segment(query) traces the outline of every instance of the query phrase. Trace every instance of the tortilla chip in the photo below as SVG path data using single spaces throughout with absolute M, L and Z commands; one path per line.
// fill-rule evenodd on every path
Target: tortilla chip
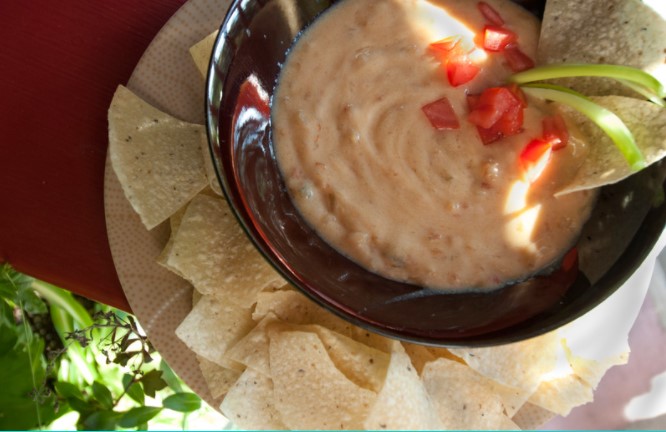
M 238 379 L 241 375 L 241 372 L 236 370 L 223 367 L 200 356 L 197 356 L 199 366 L 205 381 L 213 398 L 217 399 L 225 395 Z
M 534 405 L 539 406 L 549 411 L 563 416 L 567 416 L 573 408 L 593 401 L 593 391 L 591 387 L 576 375 L 572 374 L 564 377 L 541 383 L 536 392 L 530 397 L 529 402 Z
M 427 364 L 424 369 L 422 376 L 422 380 L 440 419 L 446 429 L 461 430 L 483 430 L 518 429 L 505 413 L 503 402 L 489 384 L 489 380 L 468 367 L 457 362 L 442 358 Z
M 205 132 L 203 126 L 186 123 L 156 109 L 142 100 L 125 87 L 118 86 L 108 112 L 109 132 L 109 153 L 112 166 L 122 186 L 123 192 L 147 229 L 151 229 L 170 217 L 208 184 L 204 169 L 204 162 L 199 144 Z
M 274 405 L 273 384 L 270 378 L 252 369 L 247 369 L 230 389 L 220 406 L 220 411 L 238 428 L 249 430 L 282 430 L 286 429 Z
M 270 366 L 268 344 L 270 335 L 275 332 L 290 331 L 305 331 L 315 333 L 320 337 L 331 360 L 340 371 L 350 380 L 360 386 L 378 392 L 384 381 L 389 361 L 389 356 L 381 351 L 368 347 L 345 336 L 318 325 L 296 325 L 283 322 L 277 319 L 274 314 L 268 313 L 255 328 L 229 350 L 227 354 L 229 359 L 242 364 L 270 376 Z
M 643 69 L 660 77 L 663 83 L 666 79 L 666 22 L 659 14 L 639 0 L 548 0 L 546 6 L 542 23 L 537 59 L 540 64 L 565 63 L 598 63 L 624 65 Z M 626 90 L 615 81 L 609 79 L 589 78 L 562 79 L 560 83 L 588 95 L 632 95 L 632 91 Z
M 555 417 L 555 414 L 541 407 L 528 403 L 526 403 L 519 411 L 517 414 L 512 417 L 513 422 L 523 430 L 534 430 L 538 428 Z
M 352 325 L 322 308 L 299 292 L 292 290 L 268 291 L 258 293 L 256 306 L 252 316 L 255 321 L 260 320 L 270 312 L 274 313 L 276 317 L 285 322 L 293 324 L 318 324 L 338 333 L 349 336 L 352 332 Z
M 226 350 L 243 337 L 254 326 L 249 309 L 243 309 L 232 303 L 224 301 L 213 296 L 203 296 L 176 330 L 176 335 L 193 351 L 200 356 L 221 366 L 227 367 L 231 366 L 225 356 Z
M 450 349 L 453 354 L 464 359 L 469 366 L 480 374 L 508 387 L 523 390 L 530 393 L 536 390 L 544 375 L 554 369 L 557 363 L 558 354 L 561 349 L 560 338 L 556 331 L 538 337 L 515 343 L 493 347 L 469 349 L 463 348 Z
M 406 352 L 401 349 L 391 353 L 390 362 L 384 384 L 364 424 L 365 428 L 371 430 L 441 430 L 443 426 L 436 414 L 427 392 Z
M 588 143 L 589 152 L 585 158 L 582 165 L 574 177 L 557 195 L 593 188 L 615 183 L 624 179 L 634 173 L 627 162 L 608 136 L 585 116 L 570 108 L 564 106 L 560 108 L 568 118 L 574 122 L 584 135 Z M 660 107 L 653 103 L 620 96 L 592 97 L 591 99 L 595 102 L 610 110 L 620 117 L 631 131 L 648 164 L 656 162 L 666 155 L 666 109 Z
M 286 426 L 292 429 L 360 429 L 376 397 L 375 392 L 359 387 L 344 376 L 335 366 L 329 357 L 322 342 L 316 334 L 298 331 L 276 332 L 271 335 L 270 348 L 270 362 L 274 388 L 275 404 Z
M 565 342 L 564 347 L 565 356 L 573 372 L 592 389 L 596 389 L 599 383 L 607 371 L 614 366 L 628 363 L 629 352 L 624 352 L 617 355 L 595 359 L 586 358 L 575 355 Z
M 207 71 L 215 42 L 219 31 L 215 31 L 199 42 L 192 46 L 189 50 L 191 56 L 197 68 L 204 79 L 207 77 Z
M 269 345 L 269 341 L 268 326 L 279 321 L 274 314 L 269 313 L 248 333 L 240 340 L 230 348 L 226 355 L 231 360 L 237 362 L 255 370 L 267 376 L 270 376 Z
M 389 338 L 357 326 L 352 326 L 351 331 L 351 338 L 368 346 L 379 350 L 386 353 L 391 353 L 393 345 L 395 341 Z
M 199 194 L 189 205 L 174 239 L 166 265 L 183 275 L 202 294 L 219 296 L 244 308 L 250 307 L 256 300 L 256 295 L 265 287 L 271 285 L 280 285 L 285 283 L 278 274 L 265 260 L 249 241 L 243 232 L 225 201 L 205 194 Z
M 348 337 L 321 326 L 307 326 L 314 327 L 313 331 L 319 336 L 331 360 L 335 365 L 346 377 L 359 386 L 377 392 L 383 387 L 388 368 L 390 356 L 386 353 L 358 342 Z

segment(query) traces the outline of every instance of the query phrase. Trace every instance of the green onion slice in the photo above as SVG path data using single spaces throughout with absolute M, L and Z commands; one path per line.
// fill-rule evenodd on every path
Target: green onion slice
M 644 87 L 633 82 L 628 81 L 620 79 L 616 80 L 618 81 L 627 87 L 633 90 L 637 93 L 641 95 L 653 103 L 662 107 L 666 108 L 666 102 L 664 99 L 660 98 L 650 91 Z
M 623 155 L 633 170 L 638 171 L 646 166 L 645 160 L 631 132 L 620 118 L 612 112 L 593 102 L 583 95 L 565 87 L 548 84 L 528 84 L 521 87 L 525 92 L 532 96 L 565 104 L 582 113 L 600 127 L 611 139 Z
M 517 73 L 510 77 L 510 81 L 519 84 L 524 84 L 539 81 L 562 78 L 572 77 L 589 76 L 610 78 L 632 82 L 648 90 L 661 99 L 666 97 L 666 91 L 661 83 L 652 75 L 642 70 L 627 66 L 600 64 L 554 64 L 552 65 L 542 66 Z

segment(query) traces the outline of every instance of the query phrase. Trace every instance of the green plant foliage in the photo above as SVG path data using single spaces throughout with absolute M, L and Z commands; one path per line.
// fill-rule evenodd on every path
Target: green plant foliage
M 160 359 L 133 316 L 98 304 L 93 307 L 97 310 L 92 314 L 70 293 L 16 272 L 5 264 L 0 266 L 0 382 L 3 386 L 0 396 L 0 429 L 33 429 L 45 427 L 62 415 L 69 412 L 79 413 L 75 428 L 88 430 L 147 429 L 152 421 L 172 422 L 185 429 L 189 413 L 201 409 L 201 400 L 185 386 L 164 362 L 154 362 L 155 358 Z M 49 323 L 66 348 L 46 353 L 44 340 L 31 328 L 36 323 Z
M 201 407 L 201 402 L 200 398 L 196 395 L 192 393 L 176 393 L 166 398 L 162 402 L 164 407 L 172 410 L 185 413 L 195 411 Z

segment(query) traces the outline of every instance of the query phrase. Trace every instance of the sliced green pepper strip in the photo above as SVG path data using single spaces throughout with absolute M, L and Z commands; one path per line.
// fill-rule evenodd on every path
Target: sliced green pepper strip
M 639 85 L 655 94 L 658 98 L 662 98 L 666 97 L 666 91 L 660 81 L 650 74 L 642 70 L 627 66 L 600 64 L 554 64 L 533 68 L 513 75 L 508 79 L 512 82 L 519 84 L 524 84 L 539 81 L 562 78 L 587 76 L 594 77 L 602 77 L 628 81 Z
M 643 155 L 636 143 L 632 133 L 620 118 L 612 112 L 590 100 L 581 94 L 564 87 L 548 84 L 529 84 L 522 87 L 526 93 L 532 96 L 565 104 L 575 109 L 585 115 L 602 129 L 611 139 L 623 155 L 633 170 L 637 171 L 645 167 L 646 163 Z

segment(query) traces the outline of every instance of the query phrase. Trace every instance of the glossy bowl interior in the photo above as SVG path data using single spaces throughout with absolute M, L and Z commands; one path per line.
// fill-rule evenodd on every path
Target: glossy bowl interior
M 207 82 L 206 116 L 211 152 L 222 187 L 241 224 L 257 248 L 280 273 L 304 293 L 331 311 L 356 324 L 389 336 L 427 344 L 451 346 L 485 346 L 521 340 L 556 328 L 580 316 L 600 303 L 621 286 L 647 256 L 663 229 L 666 218 L 666 207 L 662 200 L 655 205 L 655 197 L 663 196 L 666 165 L 658 164 L 618 184 L 603 188 L 597 205 L 578 242 L 579 263 L 577 272 L 556 272 L 548 276 L 541 276 L 491 292 L 453 294 L 389 280 L 366 270 L 339 253 L 322 240 L 301 217 L 292 203 L 280 174 L 271 139 L 270 103 L 281 66 L 295 37 L 335 1 L 259 0 L 238 0 L 233 2 L 223 23 L 212 55 Z M 520 2 L 538 16 L 544 8 L 541 1 Z

